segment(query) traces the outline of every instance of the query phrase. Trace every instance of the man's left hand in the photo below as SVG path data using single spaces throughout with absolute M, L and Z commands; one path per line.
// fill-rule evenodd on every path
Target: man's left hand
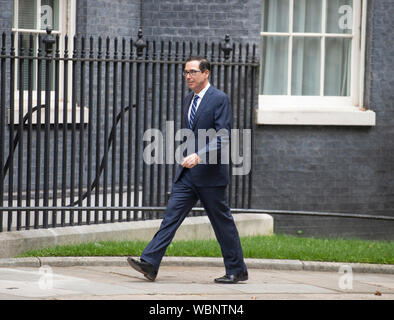
M 184 159 L 181 165 L 186 168 L 192 168 L 201 162 L 201 160 L 199 156 L 195 153 L 190 155 L 185 158 Z

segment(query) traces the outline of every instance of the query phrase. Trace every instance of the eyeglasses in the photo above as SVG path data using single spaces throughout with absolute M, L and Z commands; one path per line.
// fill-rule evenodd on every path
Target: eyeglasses
M 201 72 L 203 71 L 197 70 L 193 70 L 193 69 L 189 71 L 183 71 L 183 76 L 188 76 L 186 75 L 194 76 L 197 74 L 195 73 Z

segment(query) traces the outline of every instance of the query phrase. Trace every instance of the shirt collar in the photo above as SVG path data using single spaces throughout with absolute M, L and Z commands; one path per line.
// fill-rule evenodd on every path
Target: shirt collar
M 210 85 L 209 81 L 205 88 L 201 90 L 198 94 L 194 94 L 197 95 L 198 95 L 200 99 L 200 102 L 209 88 L 210 86 Z

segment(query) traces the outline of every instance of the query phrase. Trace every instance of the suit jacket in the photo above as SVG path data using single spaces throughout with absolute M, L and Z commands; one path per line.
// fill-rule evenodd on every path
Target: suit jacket
M 231 105 L 228 96 L 224 93 L 211 85 L 203 97 L 197 110 L 191 130 L 194 137 L 195 146 L 193 150 L 187 150 L 187 154 L 198 153 L 200 157 L 206 156 L 207 161 L 199 164 L 189 170 L 194 184 L 199 187 L 209 187 L 226 186 L 229 182 L 229 169 L 228 160 L 222 159 L 221 154 L 222 148 L 226 148 L 230 142 L 230 137 L 232 122 L 232 116 Z M 216 140 L 211 140 L 203 139 L 208 142 L 201 149 L 201 140 L 198 146 L 199 129 L 207 130 L 212 129 L 221 133 Z M 185 97 L 183 104 L 183 115 L 182 128 L 190 129 L 188 123 L 188 112 L 194 93 L 193 91 Z M 185 169 L 179 164 L 174 182 L 178 180 Z M 209 161 L 211 151 L 217 154 L 217 159 L 212 164 Z M 227 137 L 223 136 L 223 133 L 227 133 Z

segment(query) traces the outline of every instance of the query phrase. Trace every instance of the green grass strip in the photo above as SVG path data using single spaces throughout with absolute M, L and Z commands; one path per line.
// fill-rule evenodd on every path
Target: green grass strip
M 394 264 L 394 241 L 377 241 L 350 239 L 332 239 L 306 238 L 295 236 L 279 235 L 271 236 L 257 236 L 241 238 L 245 258 L 278 259 L 291 259 L 309 261 L 351 262 L 383 264 Z M 143 241 L 99 241 L 99 242 L 59 246 L 46 249 L 34 250 L 24 253 L 19 257 L 44 256 L 139 256 L 149 242 Z M 220 248 L 216 240 L 196 240 L 194 241 L 175 241 L 167 248 L 166 256 L 216 257 L 221 257 Z

